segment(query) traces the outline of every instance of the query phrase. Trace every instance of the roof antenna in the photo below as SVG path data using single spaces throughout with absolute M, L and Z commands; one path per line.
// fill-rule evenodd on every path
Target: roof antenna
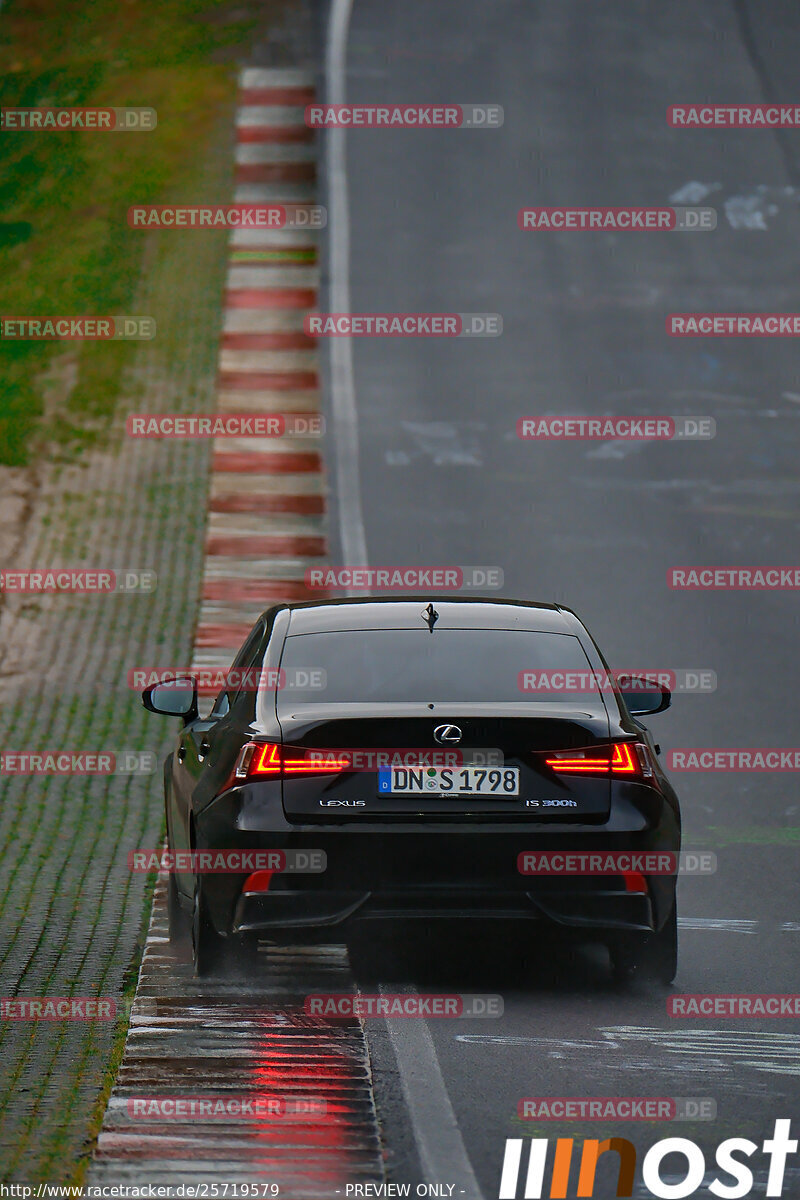
M 429 603 L 429 604 L 421 615 L 423 619 L 428 625 L 430 633 L 433 633 L 435 624 L 439 618 L 439 614 L 434 608 L 433 603 Z

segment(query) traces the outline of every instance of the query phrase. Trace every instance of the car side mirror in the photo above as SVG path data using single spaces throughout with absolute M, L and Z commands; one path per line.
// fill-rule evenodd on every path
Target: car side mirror
M 152 684 L 142 692 L 142 703 L 147 710 L 161 715 L 177 716 L 183 719 L 185 725 L 197 719 L 198 713 L 197 680 L 189 677 Z
M 619 689 L 631 715 L 652 715 L 666 710 L 671 705 L 671 692 L 666 686 L 644 676 L 631 675 L 625 676 L 619 675 L 617 679 Z

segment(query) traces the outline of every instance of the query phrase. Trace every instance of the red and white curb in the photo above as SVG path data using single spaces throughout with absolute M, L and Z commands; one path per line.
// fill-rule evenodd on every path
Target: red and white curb
M 328 1022 L 304 1014 L 303 997 L 310 992 L 355 990 L 345 947 L 260 949 L 258 965 L 230 980 L 195 980 L 187 955 L 177 953 L 168 939 L 165 878 L 158 884 L 123 1057 L 86 1182 L 93 1185 L 185 1187 L 190 1184 L 219 1189 L 194 1194 L 223 1195 L 222 1185 L 257 1184 L 259 1198 L 278 1193 L 283 1200 L 336 1200 L 350 1183 L 383 1183 L 384 1173 L 364 1032 L 358 1021 Z M 325 480 L 321 449 L 312 439 L 218 439 L 214 444 L 202 595 L 193 667 L 228 667 L 259 613 L 275 601 L 311 598 L 304 583 L 305 569 L 325 559 Z M 318 270 L 314 232 L 235 230 L 231 240 L 219 363 L 218 407 L 221 412 L 320 412 L 317 350 L 303 332 L 303 314 L 317 304 Z M 303 120 L 304 106 L 313 98 L 311 74 L 302 71 L 249 69 L 242 72 L 237 128 L 235 201 L 252 203 L 315 200 L 315 143 Z M 315 1099 L 317 1112 L 290 1119 L 262 1115 L 169 1120 L 161 1108 L 136 1116 L 133 1102 L 221 1097 L 241 1101 Z
M 306 569 L 325 560 L 325 471 L 318 439 L 280 437 L 259 444 L 250 439 L 216 439 L 213 456 L 204 576 L 193 667 L 228 667 L 258 613 L 275 601 L 321 598 L 320 592 L 310 593 L 303 582 Z M 232 232 L 219 363 L 218 406 L 220 412 L 272 412 L 317 414 L 321 410 L 317 344 L 303 332 L 304 315 L 316 307 L 319 273 L 316 231 L 243 229 Z M 313 100 L 313 76 L 306 71 L 244 69 L 236 127 L 236 203 L 316 202 L 316 149 L 313 132 L 304 125 L 304 107 Z

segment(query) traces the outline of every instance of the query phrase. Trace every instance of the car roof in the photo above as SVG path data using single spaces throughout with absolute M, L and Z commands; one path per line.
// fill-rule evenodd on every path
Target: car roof
M 578 635 L 586 632 L 577 616 L 570 610 L 559 605 L 506 599 L 458 598 L 425 595 L 399 598 L 357 597 L 331 601 L 314 601 L 280 605 L 290 611 L 289 634 L 368 629 L 425 628 L 425 609 L 432 602 L 438 615 L 435 628 L 481 628 L 512 629 Z

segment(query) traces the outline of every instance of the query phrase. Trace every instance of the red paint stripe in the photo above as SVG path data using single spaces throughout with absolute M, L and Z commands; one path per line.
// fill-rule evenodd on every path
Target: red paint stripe
M 229 513 L 291 513 L 307 515 L 322 514 L 325 510 L 325 497 L 319 494 L 270 494 L 236 493 L 216 497 L 210 501 L 209 508 L 210 512 Z
M 289 126 L 237 126 L 237 141 L 241 143 L 307 143 L 312 141 L 314 136 L 314 130 L 303 125 L 293 125 Z
M 250 349 L 259 350 L 309 350 L 317 348 L 317 339 L 312 338 L 300 331 L 286 331 L 282 332 L 258 333 L 224 333 L 222 339 L 222 345 L 223 349 L 244 350 Z
M 251 474 L 272 474 L 312 472 L 322 472 L 322 461 L 319 452 L 265 453 L 254 453 L 218 452 L 213 456 L 212 469 L 219 472 L 235 472 Z
M 239 106 L 298 106 L 303 107 L 314 102 L 314 88 L 309 86 L 286 86 L 267 88 L 243 88 L 239 95 Z
M 231 557 L 257 555 L 267 555 L 302 557 L 317 557 L 326 554 L 326 543 L 323 537 L 283 534 L 277 535 L 225 536 L 213 536 L 208 539 L 206 545 L 206 554 L 210 556 L 222 556 Z
M 289 162 L 276 163 L 236 164 L 235 169 L 235 182 L 240 184 L 255 183 L 310 183 L 316 179 L 316 164 L 312 162 L 305 163 Z
M 258 390 L 265 389 L 280 390 L 309 389 L 316 388 L 319 382 L 317 373 L 312 371 L 300 372 L 256 371 L 240 371 L 220 371 L 219 378 L 219 389 Z
M 202 598 L 207 601 L 229 601 L 235 603 L 252 603 L 256 606 L 263 605 L 282 600 L 295 601 L 330 598 L 329 591 L 322 589 L 309 589 L 302 581 L 286 580 L 256 581 L 245 581 L 233 579 L 218 579 L 204 583 Z
M 316 290 L 312 288 L 246 288 L 226 291 L 225 297 L 225 308 L 292 309 L 312 309 L 316 303 Z

